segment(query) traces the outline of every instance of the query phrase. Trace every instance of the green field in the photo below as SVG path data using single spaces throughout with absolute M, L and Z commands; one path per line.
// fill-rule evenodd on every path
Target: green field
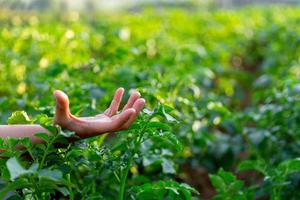
M 64 13 L 0 10 L 0 121 L 4 125 L 14 111 L 26 111 L 31 120 L 26 123 L 51 124 L 55 102 L 51 93 L 56 89 L 64 90 L 70 97 L 72 112 L 79 116 L 86 116 L 100 113 L 107 107 L 116 88 L 123 87 L 127 90 L 138 89 L 147 101 L 146 108 L 135 124 L 127 131 L 88 139 L 68 145 L 63 148 L 55 148 L 53 144 L 70 133 L 57 133 L 54 129 L 52 138 L 45 138 L 45 144 L 32 147 L 27 139 L 0 141 L 0 149 L 5 149 L 0 159 L 0 200 L 10 191 L 17 191 L 10 199 L 203 199 L 237 200 L 252 199 L 300 199 L 300 8 L 284 6 L 272 7 L 248 7 L 229 10 L 214 10 L 167 8 L 163 10 L 151 8 L 140 11 L 109 14 L 68 12 Z M 14 150 L 18 142 L 28 148 L 21 151 Z M 20 119 L 14 119 L 19 123 L 25 123 Z

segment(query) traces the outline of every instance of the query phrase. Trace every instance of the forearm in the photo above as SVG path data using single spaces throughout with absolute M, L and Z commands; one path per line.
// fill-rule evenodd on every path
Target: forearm
M 40 138 L 33 136 L 37 133 L 45 133 L 50 135 L 51 133 L 40 125 L 0 125 L 0 138 L 9 138 L 7 137 L 14 138 L 23 138 L 27 137 L 31 140 L 32 144 L 38 144 L 44 142 Z

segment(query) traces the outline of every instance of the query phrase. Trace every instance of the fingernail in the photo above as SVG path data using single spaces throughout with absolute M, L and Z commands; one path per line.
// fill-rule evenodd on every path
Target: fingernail
M 143 98 L 141 98 L 140 101 L 143 101 L 144 105 L 146 102 L 147 101 Z
M 131 108 L 129 109 L 127 110 L 134 113 L 137 111 L 133 108 Z
M 139 97 L 141 96 L 140 92 L 136 91 L 135 91 Z

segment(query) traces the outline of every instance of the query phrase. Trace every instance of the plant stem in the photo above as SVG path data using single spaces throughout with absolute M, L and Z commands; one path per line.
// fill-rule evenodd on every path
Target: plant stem
M 128 175 L 130 169 L 133 161 L 133 156 L 134 156 L 133 154 L 130 158 L 129 162 L 122 175 L 120 186 L 119 199 L 119 200 L 123 200 L 124 199 L 124 195 L 125 191 L 126 182 Z
M 30 148 L 27 148 L 27 150 L 33 161 L 34 163 L 36 161 Z
M 142 128 L 139 132 L 137 140 L 138 146 L 140 145 L 142 138 L 144 134 L 144 132 L 146 129 L 149 123 L 153 116 L 150 116 L 147 120 Z
M 58 134 L 56 135 L 51 139 L 49 143 L 47 143 L 47 146 L 44 152 L 41 162 L 39 166 L 39 170 L 40 168 L 41 170 L 44 165 L 45 159 L 48 153 L 50 147 L 57 138 L 58 136 Z
M 136 153 L 139 148 L 142 139 L 143 133 L 145 130 L 152 117 L 152 116 L 147 119 L 147 120 L 144 124 L 144 125 L 140 130 L 138 134 L 138 136 L 134 144 L 133 151 L 132 149 L 132 154 L 129 159 L 129 161 L 121 177 L 121 180 L 119 194 L 119 200 L 123 200 L 125 195 L 124 193 L 125 193 L 126 182 L 127 180 L 128 174 L 133 162 L 135 153 Z
M 29 177 L 29 179 L 33 186 L 34 190 L 34 191 L 33 195 L 36 200 L 38 200 L 42 198 L 41 194 L 40 193 L 39 188 L 36 182 L 33 177 Z
M 68 187 L 70 195 L 70 200 L 74 200 L 74 194 L 73 193 L 71 183 L 72 185 L 71 178 L 70 174 L 67 174 L 67 178 L 69 183 Z

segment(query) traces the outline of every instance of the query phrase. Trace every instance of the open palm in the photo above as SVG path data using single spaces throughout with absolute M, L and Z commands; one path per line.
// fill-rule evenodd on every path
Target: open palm
M 112 101 L 108 109 L 104 113 L 89 117 L 77 117 L 71 114 L 69 107 L 69 101 L 68 97 L 64 92 L 57 90 L 54 93 L 56 101 L 56 106 L 55 123 L 66 129 L 73 131 L 81 138 L 85 138 L 94 136 L 109 132 L 113 132 L 128 129 L 135 120 L 141 110 L 145 104 L 145 100 L 142 98 L 140 98 L 140 93 L 136 91 L 132 93 L 126 104 L 120 113 L 118 113 L 119 108 L 124 92 L 124 88 L 120 88 L 116 90 L 116 91 Z

